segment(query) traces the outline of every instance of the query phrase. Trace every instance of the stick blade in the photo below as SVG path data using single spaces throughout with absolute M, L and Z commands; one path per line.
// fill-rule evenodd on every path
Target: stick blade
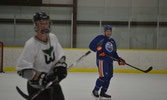
M 30 98 L 30 97 L 22 92 L 18 86 L 16 86 L 16 89 L 21 96 L 27 100 L 31 99 Z
M 150 72 L 153 68 L 152 66 L 150 67 L 146 70 L 143 72 L 147 73 Z
M 91 51 L 87 51 L 89 52 L 86 52 L 85 56 L 86 54 L 86 56 L 91 53 Z

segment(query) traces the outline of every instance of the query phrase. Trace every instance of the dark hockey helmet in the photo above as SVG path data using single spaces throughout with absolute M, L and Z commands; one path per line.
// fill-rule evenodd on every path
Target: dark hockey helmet
M 106 25 L 104 28 L 104 31 L 111 30 L 112 32 L 112 27 L 110 25 Z
M 34 23 L 41 20 L 50 20 L 49 16 L 44 12 L 36 12 L 33 17 L 33 21 Z
M 33 17 L 34 30 L 37 32 L 38 31 L 36 22 L 44 20 L 48 20 L 51 25 L 50 18 L 45 12 L 36 12 L 33 16 Z M 46 30 L 49 32 L 50 32 L 50 26 L 49 24 L 49 29 Z

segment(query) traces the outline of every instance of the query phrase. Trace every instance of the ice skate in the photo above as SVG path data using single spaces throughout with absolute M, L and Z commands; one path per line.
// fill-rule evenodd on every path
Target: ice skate
M 103 91 L 101 91 L 100 95 L 99 100 L 111 100 L 111 96 L 107 94 Z
M 99 100 L 99 96 L 98 91 L 94 90 L 92 92 L 92 96 L 96 99 L 94 100 Z

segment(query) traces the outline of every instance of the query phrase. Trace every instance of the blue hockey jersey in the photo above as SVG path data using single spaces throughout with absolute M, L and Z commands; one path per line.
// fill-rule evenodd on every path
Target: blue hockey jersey
M 96 56 L 96 60 L 103 60 L 108 62 L 109 63 L 113 63 L 113 59 L 112 61 L 109 57 L 103 56 L 99 56 L 99 54 L 103 53 L 104 51 L 104 53 L 117 59 L 120 59 L 117 53 L 117 49 L 115 41 L 113 38 L 107 38 L 106 36 L 102 35 L 98 35 L 97 37 L 93 39 L 89 45 L 89 48 L 93 51 L 97 53 Z M 100 46 L 102 47 L 102 50 L 98 51 L 97 52 L 97 47 Z

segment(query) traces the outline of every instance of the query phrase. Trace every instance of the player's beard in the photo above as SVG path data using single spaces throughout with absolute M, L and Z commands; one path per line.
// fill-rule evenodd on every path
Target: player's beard
M 43 34 L 49 34 L 50 33 L 50 29 L 42 29 L 40 33 Z
M 37 37 L 42 41 L 47 42 L 45 41 L 50 40 L 48 38 L 50 31 L 49 29 L 39 29 L 37 33 Z

